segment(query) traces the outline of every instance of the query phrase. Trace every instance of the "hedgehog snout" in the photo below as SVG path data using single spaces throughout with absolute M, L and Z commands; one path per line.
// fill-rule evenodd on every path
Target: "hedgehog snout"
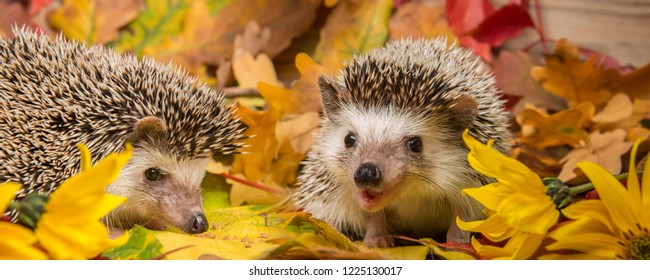
M 368 186 L 372 187 L 376 187 L 380 185 L 382 178 L 381 170 L 377 165 L 371 162 L 367 162 L 360 165 L 354 174 L 354 180 L 358 188 L 359 187 L 366 187 Z
M 194 215 L 194 217 L 189 220 L 189 224 L 187 225 L 188 233 L 194 234 L 206 232 L 208 228 L 208 223 L 206 218 L 204 214 L 202 212 Z

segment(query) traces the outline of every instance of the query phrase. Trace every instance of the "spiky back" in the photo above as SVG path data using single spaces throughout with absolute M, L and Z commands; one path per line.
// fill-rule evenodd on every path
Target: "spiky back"
M 14 31 L 15 39 L 0 38 L 0 181 L 17 181 L 25 185 L 23 194 L 38 189 L 47 192 L 79 169 L 79 154 L 75 144 L 84 143 L 90 150 L 95 161 L 110 153 L 120 151 L 137 120 L 153 115 L 163 121 L 166 128 L 165 151 L 179 158 L 193 158 L 211 155 L 232 153 L 242 146 L 242 127 L 238 119 L 233 117 L 231 107 L 226 106 L 223 94 L 212 89 L 178 69 L 146 58 L 140 60 L 132 55 L 122 55 L 99 46 L 88 47 L 59 37 L 53 42 L 24 28 Z
M 344 69 L 339 76 L 347 90 L 338 92 L 341 103 L 362 108 L 369 108 L 373 106 L 393 106 L 398 110 L 407 110 L 408 112 L 430 114 L 444 114 L 461 94 L 469 94 L 478 104 L 478 115 L 470 127 L 471 134 L 484 142 L 490 139 L 496 139 L 498 144 L 508 141 L 509 133 L 505 124 L 509 121 L 502 107 L 504 103 L 499 99 L 495 81 L 489 70 L 480 59 L 467 50 L 457 47 L 449 47 L 445 39 L 427 40 L 418 40 L 405 39 L 388 42 L 385 47 L 372 50 L 347 62 Z

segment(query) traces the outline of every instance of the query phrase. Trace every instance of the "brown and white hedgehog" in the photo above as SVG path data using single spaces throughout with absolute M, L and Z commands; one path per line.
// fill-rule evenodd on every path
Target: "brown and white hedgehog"
M 122 55 L 99 46 L 88 47 L 59 38 L 54 41 L 24 29 L 14 29 L 15 36 L 12 40 L 0 38 L 0 182 L 11 181 L 22 183 L 23 188 L 18 195 L 19 199 L 32 192 L 50 193 L 66 179 L 80 170 L 80 155 L 75 145 L 82 143 L 88 147 L 94 161 L 123 149 L 127 141 L 134 145 L 133 155 L 116 181 L 107 187 L 108 193 L 129 198 L 127 202 L 110 213 L 105 220 L 111 227 L 128 228 L 137 224 L 153 229 L 162 229 L 171 225 L 189 233 L 206 232 L 208 225 L 202 209 L 201 185 L 209 155 L 235 153 L 243 144 L 242 126 L 230 107 L 226 105 L 223 93 L 214 90 L 178 69 L 147 58 L 140 60 L 132 55 Z
M 464 242 L 469 240 L 469 233 L 461 231 L 455 224 L 456 215 L 465 220 L 480 219 L 482 207 L 470 198 L 461 196 L 461 189 L 480 186 L 489 180 L 472 169 L 467 162 L 468 151 L 462 140 L 461 134 L 467 127 L 471 135 L 483 142 L 495 139 L 494 147 L 505 154 L 509 149 L 508 115 L 502 108 L 503 102 L 499 100 L 494 78 L 485 65 L 467 50 L 448 46 L 445 40 L 406 40 L 389 42 L 385 47 L 373 50 L 348 62 L 337 77 L 322 75 L 319 80 L 325 115 L 312 150 L 308 153 L 304 168 L 299 178 L 299 188 L 294 195 L 295 204 L 352 237 L 363 238 L 365 245 L 372 247 L 386 247 L 395 244 L 390 235 L 401 234 L 416 237 L 431 237 L 441 240 Z

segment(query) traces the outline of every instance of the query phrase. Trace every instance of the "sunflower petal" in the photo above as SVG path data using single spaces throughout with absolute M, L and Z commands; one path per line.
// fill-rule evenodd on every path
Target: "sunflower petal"
M 508 215 L 503 215 L 506 223 L 518 229 L 529 232 L 543 235 L 547 232 L 549 228 L 556 224 L 559 218 L 559 212 L 555 210 L 555 206 L 548 196 L 545 195 L 540 198 L 531 197 L 520 193 L 516 193 L 504 199 L 497 211 L 499 213 L 508 213 Z
M 626 231 L 629 229 L 636 229 L 636 225 L 639 218 L 630 206 L 632 203 L 628 193 L 619 181 L 606 170 L 594 163 L 590 162 L 579 162 L 578 165 L 591 181 L 601 197 L 601 201 L 603 202 L 611 216 L 614 224 L 621 230 Z
M 645 219 L 641 222 L 645 223 L 645 228 L 650 228 L 650 165 L 646 162 L 643 173 L 642 182 L 642 188 L 641 192 L 642 198 L 643 213 L 645 213 Z M 647 156 L 650 157 L 650 152 Z
M 636 155 L 639 145 L 642 142 L 640 138 L 634 144 L 631 151 L 630 156 L 630 160 L 628 173 L 627 186 L 627 191 L 631 200 L 630 208 L 632 206 L 634 213 L 642 213 L 642 207 L 641 190 L 639 184 L 638 177 L 635 170 L 635 159 Z
M 512 191 L 508 191 L 508 187 L 500 184 L 502 183 L 494 183 L 478 188 L 467 188 L 462 190 L 462 193 L 468 195 L 480 203 L 485 207 L 493 210 L 497 209 L 503 200 L 513 193 Z
M 576 235 L 575 236 L 556 241 L 555 243 L 551 244 L 546 247 L 549 250 L 558 250 L 567 249 L 580 251 L 600 259 L 616 259 L 624 255 L 623 248 L 617 243 L 618 239 L 615 237 L 610 235 L 598 233 L 590 233 L 586 234 Z
M 610 232 L 615 232 L 614 226 L 611 221 L 611 218 L 607 209 L 603 203 L 599 200 L 591 199 L 593 200 L 583 200 L 569 206 L 562 210 L 562 214 L 571 219 L 576 220 L 585 217 L 589 217 L 594 219 L 598 221 L 604 225 L 608 228 Z
M 560 226 L 548 234 L 548 236 L 556 240 L 563 240 L 577 235 L 593 233 L 611 234 L 608 228 L 599 221 L 595 219 L 588 217 L 583 218 L 579 219 Z
M 7 206 L 10 202 L 15 196 L 17 191 L 21 189 L 21 185 L 19 183 L 12 182 L 8 182 L 0 184 L 0 209 L 3 213 Z

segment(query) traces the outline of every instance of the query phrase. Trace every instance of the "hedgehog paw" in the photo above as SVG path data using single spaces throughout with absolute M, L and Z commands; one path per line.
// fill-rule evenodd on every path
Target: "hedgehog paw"
M 387 235 L 367 235 L 364 239 L 364 244 L 366 247 L 373 248 L 382 248 L 393 247 L 394 245 L 394 240 L 391 236 Z

